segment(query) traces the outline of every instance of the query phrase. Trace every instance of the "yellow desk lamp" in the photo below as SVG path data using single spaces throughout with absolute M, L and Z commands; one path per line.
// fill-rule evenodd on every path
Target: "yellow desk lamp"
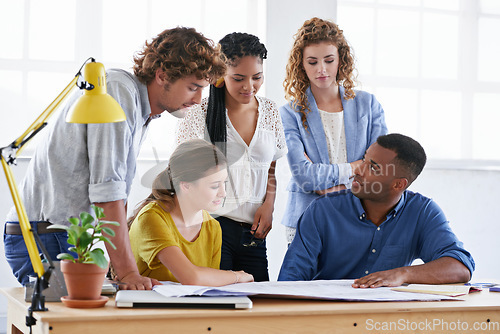
M 47 125 L 46 121 L 55 111 L 74 88 L 75 86 L 84 89 L 84 93 L 73 105 L 67 115 L 66 122 L 75 123 L 101 123 L 120 122 L 126 119 L 123 109 L 107 92 L 106 83 L 106 74 L 103 64 L 97 62 L 92 58 L 88 58 L 73 79 L 56 98 L 28 128 L 22 135 L 9 145 L 0 149 L 0 156 L 1 162 L 18 216 L 20 226 L 34 271 L 37 275 L 30 311 L 30 315 L 34 325 L 33 311 L 42 311 L 47 310 L 44 305 L 45 299 L 41 292 L 48 286 L 52 264 L 45 272 L 35 239 L 36 235 L 32 229 L 24 206 L 17 188 L 10 165 L 15 164 L 16 159 L 26 143 L 31 139 L 43 128 Z M 82 67 L 84 81 L 78 84 L 78 80 L 81 75 Z M 39 244 L 44 252 L 43 245 Z M 27 325 L 29 326 L 27 316 Z

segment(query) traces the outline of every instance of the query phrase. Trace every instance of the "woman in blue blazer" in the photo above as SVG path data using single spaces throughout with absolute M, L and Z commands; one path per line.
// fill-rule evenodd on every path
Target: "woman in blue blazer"
M 343 35 L 343 31 L 333 22 L 316 18 L 312 18 L 304 23 L 296 35 L 287 66 L 284 84 L 286 98 L 289 102 L 280 108 L 288 150 L 288 160 L 292 175 L 288 188 L 289 193 L 286 211 L 281 223 L 287 227 L 287 239 L 289 244 L 293 240 L 298 219 L 310 203 L 320 195 L 350 187 L 350 181 L 356 167 L 360 165 L 364 152 L 379 136 L 387 133 L 383 108 L 373 95 L 366 92 L 354 90 L 354 63 L 350 48 Z

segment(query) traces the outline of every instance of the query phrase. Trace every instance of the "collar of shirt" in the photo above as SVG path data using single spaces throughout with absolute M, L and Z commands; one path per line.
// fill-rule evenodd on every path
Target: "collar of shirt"
M 160 115 L 155 115 L 151 118 L 151 108 L 149 102 L 149 97 L 147 87 L 148 86 L 144 84 L 133 74 L 132 76 L 137 85 L 140 96 L 140 101 L 142 112 L 143 123 L 145 126 L 149 123 L 150 119 L 154 119 L 158 117 L 154 117 Z
M 153 115 L 149 114 L 144 123 L 144 127 L 147 127 L 149 124 L 151 120 L 156 119 L 161 117 L 161 114 L 155 115 Z
M 395 207 L 386 215 L 386 219 L 381 225 L 383 224 L 391 218 L 392 218 L 396 217 L 397 213 L 402 209 L 406 201 L 406 191 L 404 191 L 400 199 Z M 351 193 L 353 199 L 355 210 L 356 208 L 357 216 L 360 221 L 364 221 L 366 218 L 366 213 L 361 203 L 361 200 L 353 194 Z

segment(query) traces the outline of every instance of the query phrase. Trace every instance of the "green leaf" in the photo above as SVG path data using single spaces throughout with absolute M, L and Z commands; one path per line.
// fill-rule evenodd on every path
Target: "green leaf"
M 120 226 L 120 223 L 115 221 L 107 221 L 103 220 L 101 221 L 103 225 L 109 225 Z
M 79 238 L 77 247 L 84 249 L 88 247 L 92 242 L 93 239 L 91 234 L 86 231 L 85 232 L 81 234 Z
M 93 263 L 104 269 L 107 267 L 108 263 L 107 259 L 105 258 L 103 250 L 99 248 L 95 248 L 97 249 L 92 250 L 89 255 L 92 260 Z
M 100 220 L 105 216 L 102 208 L 92 204 L 97 222 L 90 213 L 86 212 L 80 213 L 79 218 L 75 217 L 67 218 L 71 224 L 70 226 L 58 225 L 54 225 L 50 228 L 60 228 L 66 230 L 68 234 L 68 243 L 73 246 L 69 248 L 70 251 L 76 253 L 77 257 L 73 262 L 86 263 L 95 263 L 104 268 L 108 265 L 102 249 L 98 248 L 92 249 L 98 241 L 109 243 L 112 248 L 116 250 L 116 247 L 107 236 L 113 237 L 116 233 L 108 226 L 119 226 L 119 222 Z M 62 253 L 57 257 L 73 260 L 72 254 Z M 106 236 L 102 236 L 104 232 Z
M 109 235 L 110 237 L 114 237 L 115 235 L 115 231 L 108 227 L 102 227 L 102 231 Z
M 107 243 L 111 245 L 110 246 L 114 249 L 116 249 L 116 247 L 112 241 L 108 238 L 104 236 L 100 236 L 99 239 L 99 240 Z
M 73 256 L 67 253 L 61 253 L 57 255 L 57 258 L 60 260 L 69 260 L 73 262 L 75 261 L 73 260 L 75 260 Z
M 105 254 L 103 249 L 99 248 L 96 248 L 90 252 L 93 253 L 101 253 L 103 255 Z
M 76 245 L 78 238 L 79 233 L 74 229 L 70 228 L 69 227 L 67 231 L 68 235 L 68 243 L 72 245 Z M 75 226 L 70 226 L 73 227 Z
M 95 215 L 97 219 L 100 219 L 105 217 L 104 213 L 104 209 L 98 206 L 94 205 L 92 205 L 92 207 L 94 211 Z
M 70 227 L 66 226 L 67 225 L 56 224 L 52 224 L 47 227 L 49 229 L 63 229 L 67 231 L 68 231 Z
M 73 226 L 72 228 L 75 232 L 76 230 L 77 235 L 79 236 L 87 231 L 89 229 L 82 227 L 84 226 Z
M 80 217 L 81 223 L 82 221 L 82 226 L 88 225 L 93 223 L 94 221 L 94 219 L 92 215 L 87 212 L 81 212 Z
M 74 217 L 70 217 L 69 219 L 68 217 L 68 221 L 73 225 L 79 225 L 80 221 L 78 218 Z
M 86 231 L 90 229 L 94 229 L 94 227 L 92 223 L 87 223 L 82 225 L 82 229 Z

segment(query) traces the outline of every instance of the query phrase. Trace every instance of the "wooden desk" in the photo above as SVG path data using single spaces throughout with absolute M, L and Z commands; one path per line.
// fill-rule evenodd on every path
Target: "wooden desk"
M 254 305 L 252 309 L 244 310 L 162 309 L 119 309 L 114 307 L 114 300 L 110 299 L 104 308 L 90 309 L 73 309 L 65 307 L 62 303 L 47 303 L 48 312 L 34 312 L 37 323 L 33 328 L 33 333 L 95 334 L 106 333 L 183 333 L 316 333 L 422 333 L 500 333 L 500 293 L 490 293 L 486 290 L 465 296 L 465 301 L 417 302 L 341 302 L 252 298 Z M 6 288 L 0 290 L 8 299 L 8 333 L 30 333 L 25 325 L 25 318 L 29 304 L 24 302 L 23 288 Z

